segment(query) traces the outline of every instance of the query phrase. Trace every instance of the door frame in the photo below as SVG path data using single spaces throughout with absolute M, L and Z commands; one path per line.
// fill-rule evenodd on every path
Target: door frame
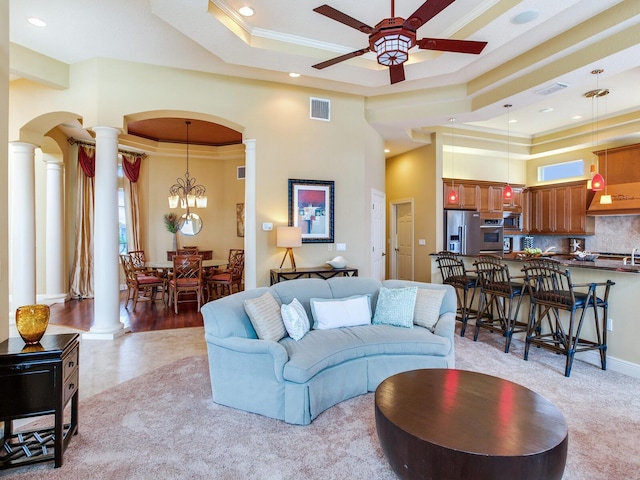
M 415 237 L 415 217 L 414 198 L 407 198 L 405 199 L 400 199 L 389 202 L 390 208 L 390 228 L 389 247 L 388 252 L 392 252 L 391 255 L 386 255 L 389 259 L 389 279 L 397 279 L 397 256 L 396 252 L 397 246 L 397 210 L 399 205 L 410 204 L 412 223 L 412 236 L 411 255 L 412 259 L 411 266 L 411 279 L 415 279 L 415 243 L 413 240 Z

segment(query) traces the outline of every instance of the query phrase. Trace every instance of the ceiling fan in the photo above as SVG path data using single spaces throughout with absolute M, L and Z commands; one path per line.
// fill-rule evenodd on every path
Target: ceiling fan
M 394 0 L 391 0 L 391 18 L 385 18 L 373 28 L 327 5 L 323 5 L 314 9 L 314 11 L 369 35 L 369 46 L 314 65 L 315 69 L 323 69 L 348 59 L 360 56 L 370 51 L 376 53 L 378 63 L 389 67 L 391 85 L 405 80 L 405 76 L 403 64 L 408 60 L 408 51 L 417 44 L 420 49 L 476 54 L 480 54 L 488 42 L 446 39 L 428 38 L 416 39 L 416 30 L 447 7 L 456 0 L 427 0 L 407 19 L 395 16 Z

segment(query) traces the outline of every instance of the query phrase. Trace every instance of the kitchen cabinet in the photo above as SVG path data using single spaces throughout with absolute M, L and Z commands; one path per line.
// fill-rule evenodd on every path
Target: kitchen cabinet
M 444 200 L 444 208 L 450 209 L 454 209 L 477 210 L 478 204 L 477 185 L 468 183 L 459 183 L 455 180 L 452 187 L 452 181 L 445 181 L 443 186 Z M 454 204 L 448 202 L 448 197 L 449 193 L 452 189 L 456 191 L 458 196 L 458 202 Z
M 581 181 L 541 187 L 533 187 L 529 189 L 528 196 L 530 202 L 528 228 L 530 234 L 579 234 L 588 235 L 594 233 L 594 218 L 586 216 L 587 199 L 586 182 Z
M 523 213 L 524 189 L 519 187 L 512 187 L 513 194 L 511 199 L 502 199 L 503 204 L 502 206 L 502 210 L 517 213 Z
M 502 213 L 503 209 L 503 189 L 501 186 L 487 185 L 479 185 L 477 189 L 478 191 L 478 211 L 486 213 Z

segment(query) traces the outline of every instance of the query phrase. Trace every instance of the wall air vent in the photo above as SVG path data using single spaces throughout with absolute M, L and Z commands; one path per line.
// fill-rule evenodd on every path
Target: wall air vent
M 315 120 L 330 121 L 330 100 L 310 97 L 310 118 Z
M 238 166 L 237 169 L 237 179 L 240 180 L 244 180 L 246 176 L 246 167 L 244 166 Z
M 544 87 L 534 92 L 535 94 L 542 95 L 549 95 L 556 92 L 564 89 L 568 87 L 570 85 L 565 83 L 557 82 L 557 83 L 550 85 Z

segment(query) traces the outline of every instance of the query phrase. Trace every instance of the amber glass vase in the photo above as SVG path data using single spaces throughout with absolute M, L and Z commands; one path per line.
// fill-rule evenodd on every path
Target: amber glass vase
M 48 305 L 36 304 L 38 305 L 26 305 L 17 308 L 15 317 L 16 325 L 19 334 L 27 345 L 37 344 L 44 334 L 49 323 L 50 309 Z

